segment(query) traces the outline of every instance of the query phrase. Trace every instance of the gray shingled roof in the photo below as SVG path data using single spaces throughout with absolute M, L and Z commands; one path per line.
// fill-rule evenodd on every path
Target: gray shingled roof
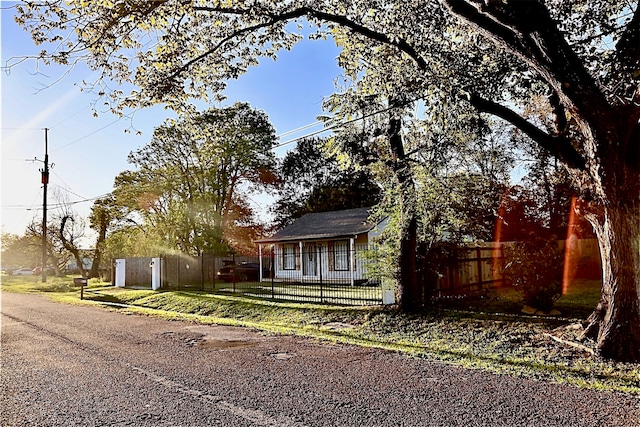
M 374 228 L 375 224 L 368 222 L 370 208 L 358 208 L 338 211 L 305 214 L 290 225 L 279 231 L 269 238 L 258 240 L 257 243 L 269 243 L 285 241 L 314 240 L 331 238 L 352 236 L 368 232 Z

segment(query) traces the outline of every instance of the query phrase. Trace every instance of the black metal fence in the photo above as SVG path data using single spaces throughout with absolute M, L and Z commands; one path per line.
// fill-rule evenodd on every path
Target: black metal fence
M 322 244 L 313 244 L 277 245 L 261 258 L 257 257 L 206 255 L 198 257 L 172 255 L 163 257 L 161 278 L 162 288 L 178 290 L 196 290 L 209 292 L 237 294 L 281 301 L 287 301 L 352 305 L 377 305 L 383 303 L 381 281 L 379 275 L 369 268 L 371 251 L 368 247 L 343 245 L 340 241 L 335 246 L 326 242 Z
M 309 242 L 273 245 L 260 257 L 209 254 L 197 257 L 181 255 L 166 255 L 160 259 L 160 285 L 162 289 L 177 290 L 188 290 L 239 295 L 282 301 L 352 305 L 377 305 L 393 302 L 393 286 L 389 285 L 383 290 L 384 277 L 392 277 L 393 273 L 383 260 L 384 255 L 380 248 L 353 244 L 350 240 L 323 242 Z M 450 264 L 440 269 L 436 278 L 426 276 L 418 262 L 418 280 L 426 299 L 473 293 L 500 284 L 503 261 L 501 246 L 489 244 L 484 247 L 467 248 L 458 252 Z M 156 268 L 151 258 L 127 258 L 126 286 L 151 286 L 152 268 Z
M 180 290 L 196 290 L 213 292 L 226 289 L 228 283 L 240 283 L 246 280 L 259 281 L 259 273 L 260 258 L 243 256 L 206 254 L 198 257 L 179 255 L 167 255 L 162 258 L 161 282 L 162 288 Z M 239 274 L 235 266 L 244 267 L 244 271 L 254 270 L 246 276 Z M 233 267 L 235 275 L 224 275 L 224 270 Z M 269 257 L 263 258 L 263 265 L 267 265 L 268 270 Z
M 354 245 L 349 240 L 339 241 L 281 244 L 275 245 L 270 252 L 270 276 L 272 299 L 352 305 L 375 305 L 383 303 L 382 276 L 372 259 L 378 254 L 376 250 L 366 245 Z

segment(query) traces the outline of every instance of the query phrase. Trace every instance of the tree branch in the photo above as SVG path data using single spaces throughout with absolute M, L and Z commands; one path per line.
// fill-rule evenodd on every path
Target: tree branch
M 378 42 L 393 46 L 413 59 L 419 68 L 424 71 L 428 68 L 427 63 L 412 45 L 403 39 L 391 39 L 388 35 L 375 31 L 353 21 L 343 16 L 336 15 L 320 11 L 316 11 L 309 9 L 308 15 L 322 20 L 338 24 L 350 29 L 355 32 Z
M 517 1 L 506 4 L 497 1 L 489 2 L 480 2 L 476 0 L 442 0 L 451 12 L 491 38 L 500 46 L 512 52 L 535 69 L 546 82 L 551 85 L 560 96 L 564 104 L 578 120 L 591 126 L 603 122 L 602 116 L 610 116 L 605 122 L 614 120 L 614 113 L 604 94 L 577 54 L 571 49 L 544 5 L 537 1 Z M 606 133 L 606 129 L 599 128 L 598 131 Z M 476 2 L 477 6 L 469 3 Z
M 315 18 L 324 21 L 340 25 L 366 37 L 384 44 L 394 46 L 413 59 L 421 70 L 426 70 L 428 66 L 426 62 L 412 45 L 405 40 L 401 39 L 393 39 L 386 34 L 371 29 L 344 16 L 318 10 L 307 6 L 303 6 L 286 12 L 278 13 L 271 13 L 265 12 L 265 16 L 269 16 L 270 20 L 261 24 L 256 25 L 256 29 L 274 25 L 275 23 L 287 21 L 303 17 Z M 250 10 L 244 10 L 236 8 L 214 7 L 196 7 L 195 10 L 220 13 L 232 15 L 240 15 L 249 14 Z
M 640 68 L 640 7 L 636 7 L 634 15 L 624 31 L 615 47 L 616 51 L 616 57 L 618 61 L 624 68 L 628 68 L 630 72 L 637 72 Z
M 212 48 L 198 56 L 188 61 L 178 68 L 165 79 L 171 80 L 186 70 L 192 65 L 200 61 L 213 54 L 228 42 L 237 37 L 275 24 L 277 22 L 267 22 L 265 23 L 257 24 L 253 26 L 240 29 L 234 32 L 221 40 Z
M 547 150 L 555 157 L 564 162 L 570 167 L 575 169 L 584 170 L 586 165 L 584 159 L 572 145 L 569 139 L 562 136 L 553 136 L 541 130 L 514 111 L 492 101 L 483 98 L 475 94 L 471 94 L 468 99 L 473 106 L 481 112 L 492 114 L 501 118 L 514 125 L 541 146 Z

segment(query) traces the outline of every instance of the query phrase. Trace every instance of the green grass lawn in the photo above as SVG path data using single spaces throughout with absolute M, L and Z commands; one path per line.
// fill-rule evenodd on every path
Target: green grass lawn
M 229 282 L 216 281 L 215 283 L 174 285 L 172 290 L 187 291 L 204 290 L 202 291 L 241 295 L 249 297 L 266 298 L 282 302 L 315 302 L 360 305 L 374 305 L 382 303 L 382 290 L 380 286 L 351 285 L 313 282 L 305 283 L 288 283 L 264 281 L 266 282 L 250 281 L 233 283 Z
M 71 278 L 52 279 L 46 284 L 36 283 L 34 279 L 16 278 L 2 276 L 3 291 L 45 293 L 55 300 L 67 303 L 100 305 L 110 309 L 203 323 L 244 326 L 277 334 L 295 334 L 319 339 L 397 351 L 416 357 L 433 359 L 466 367 L 598 389 L 640 394 L 640 365 L 606 361 L 594 354 L 594 342 L 580 338 L 581 326 L 577 319 L 584 319 L 598 302 L 599 286 L 598 281 L 576 281 L 556 303 L 562 313 L 560 317 L 525 316 L 520 313 L 521 305 L 518 294 L 509 288 L 494 289 L 483 297 L 451 300 L 417 314 L 402 314 L 391 308 L 377 307 L 353 307 L 268 301 L 240 295 L 193 291 L 157 291 L 114 288 L 108 284 L 92 281 L 81 302 L 78 289 L 73 287 Z
M 442 301 L 440 306 L 451 309 L 468 310 L 479 312 L 519 314 L 523 306 L 520 295 L 514 287 L 507 286 L 496 288 L 478 296 L 460 299 L 454 298 Z M 566 318 L 584 319 L 592 312 L 599 300 L 601 284 L 599 280 L 587 280 L 579 279 L 566 286 L 561 297 L 556 302 L 554 307 L 561 312 L 561 317 Z

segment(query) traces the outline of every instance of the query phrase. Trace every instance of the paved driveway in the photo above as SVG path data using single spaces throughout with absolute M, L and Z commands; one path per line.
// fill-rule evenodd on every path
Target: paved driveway
M 296 337 L 270 336 L 241 328 L 202 325 L 120 313 L 92 307 L 55 304 L 40 296 L 2 293 L 2 361 L 0 405 L 0 426 L 421 426 L 640 426 L 640 400 L 636 397 L 592 391 L 464 369 L 384 351 L 324 343 Z

